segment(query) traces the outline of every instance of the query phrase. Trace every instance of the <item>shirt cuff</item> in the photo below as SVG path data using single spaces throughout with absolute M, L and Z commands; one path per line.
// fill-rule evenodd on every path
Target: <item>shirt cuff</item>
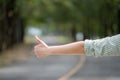
M 94 41 L 92 40 L 85 40 L 84 45 L 85 55 L 88 56 L 95 56 L 95 52 L 93 47 L 94 43 Z

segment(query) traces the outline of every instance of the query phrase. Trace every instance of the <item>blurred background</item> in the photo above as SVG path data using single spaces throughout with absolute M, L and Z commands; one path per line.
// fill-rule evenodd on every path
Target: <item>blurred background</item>
M 0 80 L 82 80 L 97 80 L 120 80 L 120 57 L 98 57 L 72 56 L 53 56 L 55 55 L 42 59 L 37 59 L 34 54 L 33 49 L 36 44 L 37 44 L 34 39 L 35 34 L 36 35 L 38 36 L 50 46 L 55 45 L 60 45 L 68 43 L 75 41 L 79 41 L 87 39 L 94 39 L 103 38 L 103 37 L 115 35 L 120 33 L 120 0 L 0 0 Z

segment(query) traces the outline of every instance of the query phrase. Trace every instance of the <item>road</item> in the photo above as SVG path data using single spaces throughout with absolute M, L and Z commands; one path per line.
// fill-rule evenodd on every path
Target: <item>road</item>
M 34 54 L 32 50 L 33 50 L 33 46 L 31 46 L 31 48 L 25 50 L 30 50 L 28 54 L 31 54 L 32 55 L 28 60 L 20 62 L 15 63 L 2 68 L 0 68 L 0 80 L 56 80 L 60 77 L 62 76 L 74 67 L 77 63 L 79 59 L 79 56 L 50 56 L 46 58 L 42 59 L 37 59 Z
M 25 61 L 16 63 L 2 68 L 0 70 L 0 80 L 57 80 L 66 73 L 70 70 L 79 62 L 80 58 L 80 56 L 50 56 L 46 58 L 42 59 L 37 59 L 34 55 L 32 49 L 34 47 L 31 47 L 30 52 L 32 52 L 28 54 L 32 54 L 32 57 Z M 120 57 L 97 57 L 99 58 L 93 57 L 86 57 L 86 60 L 82 67 L 72 76 L 68 79 L 71 80 L 102 80 L 120 80 Z
M 70 80 L 82 80 L 80 79 L 85 80 L 120 80 L 120 57 L 96 57 L 98 58 L 94 57 L 86 57 L 86 60 L 83 67 L 80 69 L 79 70 L 76 74 L 74 74 Z

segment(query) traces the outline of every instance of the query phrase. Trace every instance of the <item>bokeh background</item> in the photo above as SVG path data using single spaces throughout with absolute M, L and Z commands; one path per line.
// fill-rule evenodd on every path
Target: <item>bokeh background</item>
M 37 59 L 34 54 L 33 49 L 36 44 L 37 44 L 34 39 L 35 34 L 36 35 L 38 36 L 50 46 L 66 44 L 71 42 L 84 40 L 87 39 L 94 39 L 103 38 L 103 37 L 115 35 L 120 33 L 120 0 L 0 0 L 0 80 L 59 80 L 89 80 L 102 80 L 120 80 L 120 57 L 94 57 L 76 56 L 74 55 L 70 56 L 60 55 L 62 56 L 57 56 L 53 55 L 43 59 Z

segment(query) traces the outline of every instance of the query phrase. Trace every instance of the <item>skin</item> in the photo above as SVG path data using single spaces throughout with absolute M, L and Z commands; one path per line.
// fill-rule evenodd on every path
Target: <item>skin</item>
M 55 46 L 49 46 L 41 40 L 36 36 L 35 35 L 35 39 L 38 44 L 34 47 L 34 50 L 35 54 L 38 58 L 42 58 L 46 57 L 50 55 L 84 55 L 85 54 L 84 47 L 84 41 L 80 41 L 67 44 L 63 45 Z

